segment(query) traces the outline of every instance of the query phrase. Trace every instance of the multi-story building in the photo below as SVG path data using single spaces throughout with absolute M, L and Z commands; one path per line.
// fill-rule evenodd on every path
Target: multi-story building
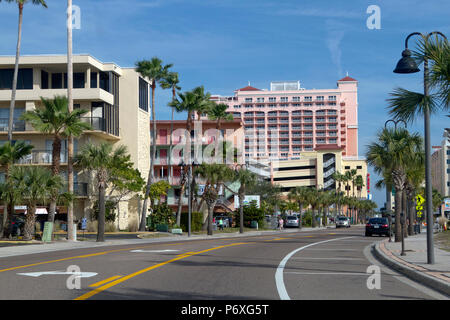
M 363 177 L 364 187 L 359 190 L 353 190 L 351 184 L 348 191 L 341 184 L 341 190 L 361 198 L 368 198 L 367 187 L 369 183 L 365 158 L 358 157 L 358 119 L 357 80 L 347 76 L 337 82 L 337 89 L 302 89 L 299 81 L 279 82 L 271 82 L 270 90 L 263 90 L 248 86 L 235 91 L 234 96 L 227 97 L 215 95 L 211 99 L 217 103 L 224 103 L 230 107 L 226 110 L 235 117 L 243 120 L 245 129 L 245 146 L 244 153 L 247 162 L 263 168 L 258 171 L 264 176 L 264 172 L 271 172 L 265 176 L 282 188 L 283 192 L 287 192 L 292 188 L 299 186 L 308 186 L 332 191 L 338 187 L 333 178 L 333 173 L 337 171 L 342 173 L 354 169 Z
M 156 121 L 157 131 L 157 135 L 156 139 L 157 147 L 154 173 L 155 181 L 166 180 L 173 186 L 168 192 L 167 198 L 167 202 L 175 211 L 178 205 L 178 199 L 180 199 L 180 187 L 183 175 L 181 164 L 190 162 L 183 157 L 183 147 L 186 143 L 185 138 L 186 121 L 182 120 L 169 121 L 167 120 Z M 192 140 L 191 151 L 191 160 L 198 164 L 208 161 L 207 157 L 214 154 L 213 149 L 214 143 L 218 138 L 228 142 L 228 148 L 234 148 L 238 149 L 237 158 L 231 157 L 229 165 L 242 164 L 244 160 L 242 152 L 244 132 L 240 119 L 236 119 L 232 121 L 223 121 L 221 125 L 221 132 L 219 133 L 215 130 L 217 122 L 208 120 L 194 121 L 191 133 Z M 223 203 L 229 210 L 233 210 L 233 194 L 229 191 L 225 189 L 222 197 L 222 203 L 219 203 L 217 210 L 223 208 Z M 182 202 L 183 212 L 187 212 L 188 199 L 186 191 L 181 200 Z M 173 125 L 172 144 L 174 148 L 173 155 L 169 160 L 170 146 L 170 139 L 171 125 Z M 197 178 L 196 183 L 199 188 L 199 195 L 206 182 Z M 237 191 L 240 186 L 230 182 L 228 186 L 231 190 Z M 153 122 L 149 125 L 152 129 Z M 222 157 L 218 162 L 223 161 Z
M 450 133 L 450 129 L 446 129 L 443 136 L 445 138 L 442 142 L 440 146 L 434 147 L 436 150 L 432 155 L 432 185 L 442 196 L 449 197 L 450 195 Z
M 126 145 L 132 161 L 143 177 L 147 177 L 150 165 L 149 100 L 149 80 L 143 78 L 132 68 L 122 68 L 113 63 L 103 63 L 89 55 L 76 55 L 73 57 L 74 83 L 73 95 L 75 108 L 80 108 L 89 111 L 81 118 L 92 126 L 92 130 L 85 132 L 79 139 L 75 139 L 74 148 L 75 153 L 87 142 L 99 143 L 106 141 L 116 146 Z M 32 155 L 20 160 L 18 164 L 50 166 L 52 161 L 52 136 L 40 133 L 27 123 L 19 119 L 22 113 L 41 107 L 41 97 L 52 98 L 56 95 L 67 95 L 67 56 L 21 56 L 14 116 L 13 139 L 26 141 L 34 146 Z M 15 57 L 0 57 L 0 144 L 7 140 L 8 123 L 13 71 Z M 77 220 L 84 216 L 89 217 L 93 203 L 96 199 L 96 189 L 91 173 L 82 172 L 80 168 L 74 168 L 74 189 L 77 197 L 74 203 L 74 213 Z M 117 223 L 120 229 L 128 228 L 128 219 L 137 219 L 137 198 L 135 194 L 125 198 L 119 205 Z M 67 175 L 67 141 L 63 141 L 61 153 L 61 171 Z M 57 207 L 58 215 L 66 215 L 66 207 Z
M 249 86 L 236 90 L 233 97 L 212 96 L 212 100 L 218 103 L 224 103 L 229 106 L 228 112 L 243 120 L 245 128 L 245 155 L 247 159 L 253 159 L 262 160 L 266 159 L 289 160 L 299 158 L 301 151 L 312 151 L 317 147 L 325 145 L 336 145 L 343 147 L 342 156 L 358 156 L 358 121 L 357 80 L 347 76 L 337 82 L 337 89 L 316 89 L 308 90 L 300 87 L 300 81 L 284 82 L 271 82 L 270 90 L 262 90 Z

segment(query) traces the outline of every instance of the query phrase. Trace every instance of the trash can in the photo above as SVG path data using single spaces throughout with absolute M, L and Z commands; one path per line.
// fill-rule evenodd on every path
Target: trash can
M 258 229 L 258 222 L 256 221 L 251 221 L 251 226 L 249 227 L 254 228 Z

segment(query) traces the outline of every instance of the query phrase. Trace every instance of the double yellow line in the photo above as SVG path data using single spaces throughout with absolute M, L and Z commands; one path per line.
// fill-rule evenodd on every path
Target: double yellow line
M 104 285 L 97 288 L 73 300 L 85 300 L 99 293 L 119 284 L 134 277 L 176 261 L 192 256 L 215 250 L 221 249 L 222 248 L 240 245 L 247 244 L 245 243 L 235 243 L 233 244 L 225 245 L 212 248 L 196 252 L 188 252 L 181 255 L 175 258 L 152 266 L 138 271 L 123 277 L 119 276 L 115 276 L 94 284 L 90 286 L 92 287 L 104 284 Z M 115 279 L 117 280 L 110 282 Z

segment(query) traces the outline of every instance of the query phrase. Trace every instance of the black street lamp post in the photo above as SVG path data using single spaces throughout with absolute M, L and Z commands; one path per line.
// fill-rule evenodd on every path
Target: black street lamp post
M 424 107 L 424 120 L 425 142 L 425 186 L 426 192 L 425 199 L 426 197 L 427 227 L 427 264 L 434 264 L 435 261 L 434 256 L 433 233 L 433 222 L 432 199 L 431 167 L 431 153 L 430 130 L 430 111 L 428 107 Z M 402 53 L 402 57 L 397 64 L 394 73 L 399 73 L 404 74 L 415 73 L 420 71 L 415 60 L 411 57 L 411 53 L 408 47 L 408 39 L 414 35 L 420 35 L 426 42 L 432 34 L 441 36 L 447 40 L 446 36 L 442 33 L 438 31 L 434 31 L 424 35 L 424 34 L 417 32 L 412 33 L 408 35 L 405 41 L 405 49 Z M 429 75 L 428 64 L 428 59 L 425 55 L 424 60 L 424 91 L 425 100 L 426 102 L 429 94 L 429 88 L 428 79 Z
M 391 229 L 392 224 L 391 209 L 391 200 L 388 201 L 388 199 L 391 199 L 391 189 L 390 191 L 387 185 L 386 186 L 386 211 L 388 212 L 389 230 L 389 242 L 392 242 Z M 396 131 L 397 130 L 397 126 L 399 123 L 403 123 L 406 130 L 407 126 L 407 125 L 405 121 L 400 119 L 398 120 L 390 119 L 386 121 L 384 126 L 386 130 L 389 121 L 390 122 L 394 123 L 394 127 Z M 389 201 L 389 211 L 387 207 Z M 403 238 L 403 232 L 402 234 L 402 240 Z M 402 229 L 403 231 L 403 226 Z

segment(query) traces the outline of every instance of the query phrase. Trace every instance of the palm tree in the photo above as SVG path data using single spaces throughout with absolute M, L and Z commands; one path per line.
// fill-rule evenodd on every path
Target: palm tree
M 389 173 L 392 177 L 392 182 L 396 192 L 395 197 L 395 208 L 396 222 L 395 226 L 396 230 L 395 241 L 397 242 L 401 241 L 401 232 L 400 217 L 402 210 L 402 203 L 401 198 L 404 188 L 406 180 L 406 168 L 413 157 L 415 153 L 421 152 L 422 144 L 422 139 L 417 133 L 411 134 L 406 129 L 385 129 L 376 134 L 379 142 L 374 142 L 369 145 L 366 155 L 368 163 L 375 167 L 375 171 Z
M 244 168 L 240 168 L 242 169 L 236 171 L 234 180 L 239 181 L 240 185 L 238 192 L 239 203 L 240 217 L 240 233 L 244 233 L 244 215 L 243 211 L 244 207 L 244 201 L 246 193 L 247 188 L 253 186 L 256 182 L 257 176 L 252 172 Z
M 415 196 L 419 189 L 425 179 L 425 156 L 424 152 L 414 154 L 406 170 L 406 181 L 405 188 L 407 200 L 407 216 L 409 219 L 408 231 L 408 235 L 414 235 L 415 207 Z
M 155 102 L 155 92 L 157 83 L 161 83 L 163 79 L 167 78 L 169 69 L 174 65 L 170 64 L 163 66 L 162 64 L 162 60 L 154 56 L 151 60 L 144 60 L 136 62 L 136 71 L 144 77 L 146 77 L 151 81 L 152 97 L 152 118 L 153 122 L 152 129 L 152 145 L 151 160 L 150 171 L 149 171 L 141 217 L 141 221 L 139 231 L 145 231 L 147 210 L 150 187 L 153 182 L 154 166 L 156 154 L 156 125 Z
M 14 2 L 18 5 L 19 13 L 18 31 L 18 35 L 16 51 L 15 65 L 13 78 L 12 89 L 12 93 L 10 105 L 9 121 L 8 130 L 8 141 L 12 141 L 13 120 L 14 116 L 15 101 L 16 97 L 17 83 L 19 67 L 19 62 L 21 43 L 22 31 L 23 13 L 24 5 L 30 0 L 3 0 L 9 3 Z M 44 0 L 31 0 L 31 3 L 37 5 L 41 5 L 46 8 L 48 8 Z
M 182 88 L 178 86 L 179 80 L 179 78 L 178 73 L 174 72 L 169 72 L 166 78 L 162 79 L 160 82 L 161 87 L 164 89 L 171 89 L 172 91 L 172 100 L 173 102 L 176 98 L 176 92 Z M 172 157 L 172 145 L 173 125 L 175 108 L 171 107 L 172 111 L 171 122 L 170 141 L 169 162 L 169 177 L 173 176 L 172 175 L 172 161 L 171 163 Z M 177 225 L 179 225 L 179 221 L 177 219 Z
M 99 205 L 98 226 L 97 242 L 104 242 L 105 218 L 105 191 L 108 185 L 109 177 L 111 169 L 119 167 L 128 161 L 127 150 L 125 146 L 119 146 L 113 152 L 113 146 L 106 142 L 105 142 L 97 146 L 91 143 L 85 144 L 75 158 L 75 163 L 89 172 L 94 174 L 97 181 L 97 187 L 99 191 L 99 196 L 98 201 Z
M 198 175 L 206 180 L 205 188 L 202 197 L 206 203 L 208 208 L 208 221 L 203 223 L 205 227 L 207 224 L 208 236 L 213 234 L 212 226 L 213 220 L 213 212 L 214 208 L 219 196 L 219 193 L 222 188 L 224 183 L 233 179 L 235 173 L 229 167 L 223 164 L 201 164 L 196 170 L 196 175 Z
M 88 130 L 91 128 L 89 124 L 83 122 L 80 118 L 88 110 L 78 109 L 70 112 L 68 108 L 68 99 L 63 96 L 55 96 L 54 99 L 46 99 L 41 97 L 43 108 L 38 108 L 32 111 L 28 111 L 23 114 L 21 118 L 29 123 L 38 131 L 53 136 L 52 151 L 52 164 L 51 168 L 53 176 L 59 175 L 60 171 L 61 153 L 61 141 L 71 136 L 78 137 L 82 134 L 84 130 Z M 53 222 L 55 213 L 57 193 L 51 199 L 48 221 Z
M 316 210 L 320 205 L 319 193 L 317 189 L 313 188 L 309 188 L 309 192 L 307 194 L 307 203 L 311 206 L 312 212 L 312 226 L 313 228 L 316 227 Z
M 31 153 L 33 146 L 27 144 L 23 141 L 18 141 L 14 144 L 12 144 L 8 141 L 2 146 L 0 146 L 0 166 L 4 167 L 5 171 L 5 181 L 8 183 L 10 175 L 10 171 L 13 164 Z M 10 234 L 11 228 L 10 230 L 11 225 L 10 225 L 14 208 L 14 197 L 9 197 L 8 205 L 5 205 L 4 208 L 2 230 L 3 236 L 8 237 Z
M 221 127 L 221 123 L 223 120 L 228 121 L 233 121 L 234 118 L 233 115 L 226 112 L 228 105 L 224 104 L 215 104 L 208 112 L 208 118 L 211 120 L 216 121 L 216 129 L 220 131 Z
M 56 176 L 52 175 L 51 171 L 45 168 L 33 166 L 29 167 L 21 167 L 17 166 L 12 168 L 10 175 L 11 180 L 13 184 L 21 193 L 21 199 L 27 206 L 27 212 L 24 229 L 24 240 L 31 240 L 34 232 L 36 207 L 40 203 L 44 203 L 55 191 L 60 192 L 64 185 L 63 178 L 60 176 Z
M 200 86 L 193 89 L 193 93 L 199 98 L 199 102 L 196 109 L 198 120 L 200 120 L 201 116 L 204 114 L 208 114 L 209 112 L 216 104 L 212 101 L 210 99 L 211 96 L 209 92 L 205 93 L 204 88 L 203 86 Z
M 288 199 L 292 201 L 296 201 L 298 203 L 299 211 L 299 228 L 301 228 L 302 224 L 302 214 L 303 208 L 309 206 L 308 197 L 309 191 L 310 193 L 310 188 L 308 187 L 297 187 L 292 189 L 291 189 L 288 195 Z

